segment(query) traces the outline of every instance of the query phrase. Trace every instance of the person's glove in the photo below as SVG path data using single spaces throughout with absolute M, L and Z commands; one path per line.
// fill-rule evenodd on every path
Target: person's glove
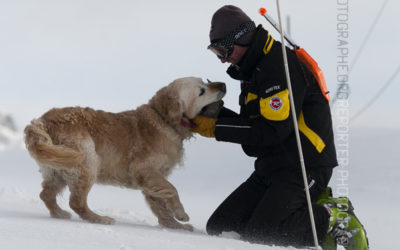
M 215 132 L 216 118 L 211 118 L 200 115 L 198 115 L 198 116 L 194 118 L 193 122 L 196 126 L 190 130 L 193 132 L 199 133 L 201 135 L 205 137 L 215 137 Z

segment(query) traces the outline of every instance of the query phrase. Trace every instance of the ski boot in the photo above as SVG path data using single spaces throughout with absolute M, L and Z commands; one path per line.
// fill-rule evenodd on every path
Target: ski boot
M 335 238 L 333 237 L 329 234 L 327 234 L 324 241 L 321 246 L 323 250 L 337 250 L 337 244 Z M 327 187 L 325 191 L 319 196 L 317 201 L 316 204 L 322 205 L 332 199 L 333 199 L 332 195 L 332 191 L 330 187 Z
M 326 191 L 320 196 L 316 204 L 322 205 L 326 208 L 330 215 L 330 219 L 328 233 L 324 242 L 322 245 L 323 249 L 328 250 L 335 250 L 337 245 L 338 244 L 344 246 L 348 250 L 365 250 L 369 249 L 368 241 L 365 229 L 354 213 L 354 209 L 349 199 L 346 197 L 333 198 L 329 186 Z

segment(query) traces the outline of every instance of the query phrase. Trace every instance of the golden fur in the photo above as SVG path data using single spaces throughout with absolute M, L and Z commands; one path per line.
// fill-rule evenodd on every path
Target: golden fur
M 200 113 L 203 107 L 221 99 L 225 93 L 225 85 L 221 83 L 204 83 L 198 78 L 188 77 L 178 79 L 158 91 L 148 104 L 143 105 L 134 110 L 118 113 L 113 113 L 79 107 L 57 108 L 52 109 L 39 118 L 34 120 L 25 129 L 25 142 L 28 150 L 39 166 L 43 177 L 42 190 L 40 197 L 48 208 L 51 216 L 57 218 L 70 218 L 70 214 L 59 207 L 56 201 L 56 197 L 67 185 L 71 193 L 69 205 L 82 219 L 94 223 L 113 224 L 115 219 L 95 214 L 87 205 L 87 196 L 94 183 L 114 185 L 141 190 L 154 214 L 158 217 L 159 224 L 169 228 L 192 230 L 192 226 L 188 224 L 182 224 L 177 221 L 188 221 L 189 217 L 186 213 L 181 203 L 176 189 L 166 178 L 171 172 L 175 165 L 181 161 L 183 154 L 183 140 L 190 138 L 192 134 L 189 127 L 183 125 Z

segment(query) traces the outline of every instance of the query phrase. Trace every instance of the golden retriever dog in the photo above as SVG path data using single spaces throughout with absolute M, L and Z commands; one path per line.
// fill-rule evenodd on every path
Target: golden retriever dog
M 152 97 L 148 103 L 140 106 L 136 109 L 119 113 L 112 113 L 94 109 L 77 107 L 57 108 L 52 109 L 39 118 L 32 121 L 25 129 L 25 144 L 30 154 L 38 163 L 43 179 L 40 196 L 50 213 L 51 217 L 58 218 L 70 218 L 71 214 L 58 206 L 56 197 L 67 185 L 70 191 L 69 205 L 82 219 L 94 223 L 111 224 L 116 221 L 112 218 L 96 214 L 88 207 L 87 200 L 88 194 L 94 183 L 112 185 L 141 190 L 152 211 L 158 219 L 160 225 L 168 228 L 194 230 L 190 224 L 183 224 L 177 221 L 187 222 L 189 218 L 180 201 L 176 188 L 166 179 L 176 165 L 182 160 L 183 152 L 183 141 L 193 136 L 190 129 L 193 125 L 190 120 L 198 115 L 206 106 L 222 99 L 226 92 L 225 83 L 211 82 L 205 83 L 199 78 L 189 77 L 178 79 L 161 89 Z

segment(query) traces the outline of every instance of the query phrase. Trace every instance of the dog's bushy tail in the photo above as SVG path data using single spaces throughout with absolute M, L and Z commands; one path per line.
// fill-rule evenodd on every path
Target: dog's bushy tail
M 27 126 L 24 131 L 25 137 L 25 143 L 28 150 L 30 154 L 38 163 L 54 168 L 59 168 L 69 170 L 73 168 L 83 160 L 83 154 L 71 148 L 61 145 L 54 145 L 52 140 L 50 136 L 46 130 L 44 124 L 39 120 L 33 120 L 30 125 Z

